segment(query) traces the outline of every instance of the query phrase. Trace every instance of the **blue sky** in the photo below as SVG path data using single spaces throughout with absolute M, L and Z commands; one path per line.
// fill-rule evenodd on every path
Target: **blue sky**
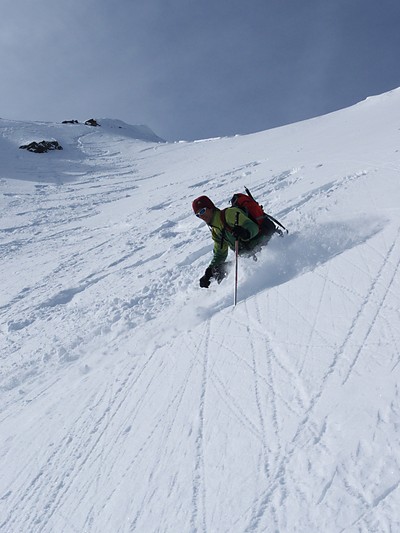
M 83 0 L 71 0 L 61 3 L 45 0 L 6 0 L 3 5 L 0 23 L 1 117 L 9 119 L 55 121 L 106 117 L 120 119 L 132 124 L 144 123 L 167 140 L 194 139 L 250 133 L 324 114 L 353 104 L 368 97 L 400 86 L 400 0 L 241 0 Z

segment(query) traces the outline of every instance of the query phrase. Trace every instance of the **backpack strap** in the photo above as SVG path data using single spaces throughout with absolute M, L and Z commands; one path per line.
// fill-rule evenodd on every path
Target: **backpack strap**
M 224 228 L 224 230 L 226 230 L 230 232 L 232 232 L 232 231 L 231 227 L 227 224 L 226 219 L 225 213 L 227 208 L 220 210 L 220 214 L 222 223 Z

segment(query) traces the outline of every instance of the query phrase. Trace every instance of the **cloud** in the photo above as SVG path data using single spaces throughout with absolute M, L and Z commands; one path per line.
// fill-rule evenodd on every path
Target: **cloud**
M 189 139 L 252 132 L 299 120 L 349 105 L 358 95 L 361 100 L 371 92 L 379 92 L 378 81 L 383 91 L 395 86 L 399 33 L 395 27 L 385 25 L 400 9 L 388 0 L 383 0 L 393 11 L 367 7 L 358 0 L 351 10 L 343 1 L 328 3 L 308 0 L 296 3 L 256 0 L 245 3 L 241 0 L 122 0 L 112 3 L 108 0 L 70 0 L 63 2 L 17 0 L 4 6 L 0 23 L 0 64 L 2 75 L 0 97 L 6 118 L 41 120 L 83 119 L 90 116 L 118 118 L 131 123 L 146 123 L 162 137 L 169 139 L 185 138 Z M 365 70 L 366 52 L 373 59 L 371 73 Z M 367 44 L 372 26 L 375 30 L 375 44 Z M 385 33 L 388 28 L 391 37 L 390 44 Z M 380 12 L 381 24 L 374 24 Z

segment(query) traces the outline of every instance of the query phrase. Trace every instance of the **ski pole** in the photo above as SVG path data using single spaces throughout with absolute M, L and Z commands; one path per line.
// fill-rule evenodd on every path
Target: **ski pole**
M 235 307 L 237 303 L 237 299 L 238 279 L 238 264 L 239 246 L 239 242 L 238 237 L 236 237 L 235 242 L 235 274 L 234 295 L 234 305 Z M 237 213 L 236 216 L 236 221 L 235 226 L 237 227 L 238 225 L 239 213 Z
M 236 237 L 235 244 L 235 277 L 234 296 L 234 306 L 236 306 L 237 302 L 237 298 L 238 278 L 238 258 L 239 242 L 237 238 Z

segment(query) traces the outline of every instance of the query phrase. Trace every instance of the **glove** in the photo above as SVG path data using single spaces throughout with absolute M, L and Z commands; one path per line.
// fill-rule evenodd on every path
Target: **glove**
M 226 277 L 227 273 L 225 266 L 225 264 L 221 264 L 214 267 L 213 266 L 212 273 L 213 277 L 215 278 L 218 284 L 220 284 L 225 277 Z
M 232 232 L 232 233 L 235 238 L 235 239 L 248 240 L 250 237 L 250 232 L 246 229 L 240 226 L 237 225 L 233 227 Z
M 203 288 L 208 288 L 210 285 L 210 281 L 213 276 L 213 272 L 211 268 L 209 267 L 208 267 L 205 272 L 205 274 L 201 277 L 199 281 L 200 283 L 200 287 Z

